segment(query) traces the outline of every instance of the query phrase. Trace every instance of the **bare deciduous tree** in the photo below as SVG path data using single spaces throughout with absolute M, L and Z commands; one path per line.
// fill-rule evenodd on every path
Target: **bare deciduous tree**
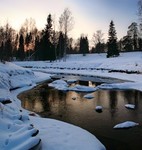
M 62 13 L 60 19 L 59 17 L 60 30 L 64 33 L 65 37 L 64 53 L 64 59 L 66 62 L 66 58 L 67 44 L 67 36 L 68 32 L 72 30 L 73 28 L 74 23 L 71 11 L 70 12 L 69 8 L 65 8 L 64 13 L 63 11 L 63 15 Z
M 103 35 L 104 37 L 104 35 L 101 30 L 97 30 L 96 33 L 93 34 L 93 40 L 92 38 L 94 45 L 95 45 L 99 43 L 103 43 L 104 41 Z
M 29 18 L 28 20 L 27 18 L 21 27 L 20 32 L 19 30 L 19 34 L 25 35 L 24 36 L 25 39 L 26 35 L 31 33 L 33 40 L 34 40 L 37 35 L 38 31 L 36 27 L 36 23 L 34 19 L 33 18 Z

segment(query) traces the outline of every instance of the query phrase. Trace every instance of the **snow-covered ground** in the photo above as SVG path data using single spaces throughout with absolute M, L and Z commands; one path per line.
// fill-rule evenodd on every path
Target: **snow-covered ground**
M 19 62 L 14 62 L 18 65 L 30 68 L 35 71 L 40 71 L 48 73 L 61 73 L 73 75 L 75 74 L 79 75 L 92 76 L 107 77 L 116 78 L 128 81 L 134 81 L 132 82 L 119 83 L 117 84 L 103 85 L 99 88 L 107 88 L 128 89 L 126 88 L 141 90 L 142 92 L 142 52 L 130 52 L 128 53 L 120 53 L 119 57 L 110 58 L 106 58 L 106 54 L 88 54 L 84 56 L 80 54 L 76 55 L 69 55 L 67 58 L 66 62 L 60 61 L 58 61 L 51 63 L 47 61 L 43 61 Z
M 34 72 L 29 69 L 22 68 L 18 66 L 11 63 L 6 62 L 6 64 L 0 63 L 0 150 L 27 150 L 35 146 L 40 146 L 42 143 L 42 149 L 45 150 L 49 149 L 50 150 L 73 150 L 71 149 L 78 150 L 94 150 L 94 148 L 97 150 L 105 150 L 105 148 L 95 136 L 88 132 L 80 128 L 66 123 L 51 119 L 47 119 L 41 118 L 35 114 L 35 116 L 32 116 L 34 113 L 24 110 L 21 106 L 20 100 L 17 99 L 17 94 L 23 91 L 30 89 L 36 85 L 36 83 L 51 79 L 50 78 L 51 74 L 46 74 L 42 72 Z
M 0 134 L 0 149 L 9 150 L 9 149 L 18 150 L 24 150 L 29 149 L 39 143 L 41 138 L 42 144 L 42 149 L 58 150 L 62 149 L 69 150 L 73 149 L 76 150 L 104 150 L 105 148 L 97 139 L 96 137 L 84 130 L 78 127 L 62 122 L 56 120 L 48 119 L 44 119 L 37 116 L 30 116 L 31 112 L 24 110 L 21 106 L 20 100 L 17 99 L 17 94 L 25 90 L 27 90 L 35 86 L 36 83 L 44 81 L 50 79 L 51 74 L 61 73 L 68 74 L 74 74 L 88 76 L 108 77 L 122 79 L 127 81 L 122 83 L 107 84 L 103 84 L 97 87 L 103 89 L 103 88 L 112 89 L 114 88 L 119 89 L 133 89 L 142 90 L 142 52 L 134 52 L 132 53 L 121 53 L 120 57 L 112 58 L 106 58 L 106 54 L 88 54 L 87 56 L 77 55 L 69 55 L 66 62 L 60 61 L 49 63 L 48 61 L 26 62 L 15 62 L 16 66 L 12 63 L 8 63 L 4 64 L 0 63 Z M 73 90 L 93 90 L 86 87 L 78 86 L 71 89 Z M 60 88 L 61 83 L 54 85 L 58 88 Z M 62 87 L 68 88 L 66 84 L 62 84 Z M 29 69 L 22 68 L 18 66 L 28 67 Z M 75 81 L 73 78 L 68 81 Z M 93 91 L 97 89 L 94 88 Z

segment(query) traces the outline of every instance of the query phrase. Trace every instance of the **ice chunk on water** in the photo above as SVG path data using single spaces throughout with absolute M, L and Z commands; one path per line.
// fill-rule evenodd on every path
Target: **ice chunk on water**
M 133 104 L 126 104 L 125 107 L 129 109 L 135 109 L 135 105 Z
M 121 128 L 130 128 L 136 126 L 140 125 L 138 124 L 140 123 L 136 123 L 132 121 L 127 121 L 116 125 L 113 127 L 114 129 Z

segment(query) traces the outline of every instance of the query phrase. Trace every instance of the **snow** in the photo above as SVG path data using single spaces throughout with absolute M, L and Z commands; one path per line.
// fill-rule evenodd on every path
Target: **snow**
M 136 123 L 132 121 L 128 121 L 121 123 L 114 126 L 113 128 L 116 129 L 125 128 L 129 128 L 134 127 L 139 125 L 139 123 Z
M 21 66 L 25 66 L 30 68 L 33 70 L 49 73 L 56 74 L 56 73 L 60 74 L 79 75 L 87 76 L 102 77 L 101 81 L 103 82 L 104 81 L 113 83 L 117 77 L 117 79 L 120 79 L 125 81 L 125 82 L 121 84 L 114 84 L 112 85 L 116 88 L 130 89 L 134 89 L 142 91 L 142 53 L 140 52 L 129 52 L 125 53 L 120 53 L 120 57 L 110 58 L 106 58 L 106 54 L 105 53 L 101 54 L 88 54 L 85 56 L 80 55 L 82 54 L 68 55 L 66 62 L 60 61 L 59 63 L 58 61 L 51 63 L 47 61 L 43 61 L 19 62 L 14 62 L 17 64 Z M 110 81 L 109 77 L 110 78 L 112 79 Z M 101 87 L 103 88 L 107 87 L 105 86 L 106 87 Z
M 71 79 L 67 80 L 67 84 L 68 82 L 69 84 L 77 82 L 77 80 L 75 79 Z
M 73 125 L 62 122 L 55 120 L 51 119 L 47 119 L 32 117 L 30 117 L 30 119 L 36 127 L 36 128 L 40 129 L 40 131 L 39 136 L 43 139 L 41 139 L 43 143 L 42 145 L 42 149 L 45 150 L 49 149 L 50 150 L 94 150 L 95 147 L 95 150 L 103 150 L 105 149 L 103 145 L 99 142 L 95 136 L 90 133 L 87 132 L 87 131 Z M 40 122 L 41 124 L 38 123 Z
M 66 62 L 55 62 L 51 63 L 47 61 L 37 61 L 19 62 L 11 63 L 7 62 L 4 64 L 0 63 L 0 127 L 0 148 L 5 150 L 10 149 L 22 150 L 20 149 L 29 149 L 37 144 L 42 140 L 42 149 L 58 150 L 62 149 L 69 150 L 73 149 L 76 150 L 95 150 L 104 150 L 105 148 L 98 140 L 95 136 L 84 130 L 78 127 L 62 122 L 55 120 L 49 119 L 45 119 L 38 117 L 33 117 L 29 116 L 30 112 L 26 110 L 21 107 L 21 102 L 17 98 L 17 94 L 23 91 L 30 89 L 36 85 L 36 83 L 42 82 L 46 80 L 50 80 L 53 74 L 58 74 L 75 75 L 89 77 L 94 77 L 101 82 L 106 82 L 96 87 L 91 87 L 79 85 L 72 87 L 68 87 L 68 83 L 76 81 L 70 78 L 67 82 L 61 81 L 57 81 L 50 84 L 57 89 L 70 90 L 82 92 L 87 92 L 91 93 L 99 89 L 134 89 L 142 91 L 142 52 L 132 52 L 130 53 L 121 53 L 119 57 L 111 58 L 106 58 L 106 54 L 87 54 L 86 56 L 78 55 L 69 55 Z M 139 124 L 131 121 L 127 121 L 116 125 L 114 128 L 127 128 L 139 125 Z M 11 100 L 11 103 L 4 104 L 2 103 L 7 100 Z M 96 110 L 102 110 L 102 106 L 96 106 Z M 129 108 L 133 106 L 126 103 L 125 107 Z M 20 66 L 30 67 L 29 69 L 21 68 Z M 31 136 L 36 133 L 36 136 Z
M 51 75 L 43 72 L 34 72 L 29 69 L 25 69 L 11 63 L 6 62 L 6 64 L 0 63 L 0 134 L 0 149 L 6 150 L 10 149 L 17 150 L 21 150 L 21 149 L 25 150 L 29 149 L 38 144 L 42 144 L 42 149 L 44 150 L 48 149 L 53 150 L 57 150 L 64 149 L 69 150 L 73 149 L 77 150 L 82 149 L 94 150 L 94 146 L 96 150 L 105 150 L 105 148 L 95 136 L 84 130 L 78 127 L 69 124 L 54 120 L 49 119 L 45 119 L 38 117 L 31 117 L 30 114 L 33 113 L 26 110 L 21 107 L 21 103 L 17 96 L 20 92 L 33 88 L 37 83 L 52 79 L 51 78 Z M 66 86 L 69 85 L 65 82 L 61 81 L 57 81 L 54 83 Z M 43 141 L 40 143 L 41 139 Z
M 133 104 L 125 104 L 125 107 L 129 109 L 135 109 L 135 105 Z
M 80 85 L 76 85 L 72 87 L 69 87 L 69 86 L 66 81 L 62 80 L 57 80 L 53 81 L 53 82 L 48 84 L 49 86 L 59 90 L 65 91 L 69 91 L 84 92 L 93 92 L 97 90 L 97 88 L 86 86 Z
M 99 112 L 102 112 L 103 107 L 101 106 L 96 106 L 95 110 Z
M 94 95 L 92 94 L 88 94 L 84 95 L 84 98 L 89 99 L 93 99 L 94 97 Z
M 68 88 L 68 90 L 72 91 L 81 92 L 93 92 L 97 90 L 97 88 L 86 86 L 80 85 L 76 85 L 73 87 Z
M 54 87 L 54 88 L 59 90 L 66 91 L 68 90 L 68 84 L 63 80 L 56 80 L 51 83 L 47 85 L 51 86 L 49 87 Z

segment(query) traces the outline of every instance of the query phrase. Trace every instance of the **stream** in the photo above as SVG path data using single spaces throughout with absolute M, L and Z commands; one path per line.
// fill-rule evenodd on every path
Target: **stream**
M 76 125 L 90 132 L 96 136 L 105 146 L 107 150 L 138 150 L 142 149 L 142 128 L 141 123 L 142 125 L 142 93 L 138 91 L 134 90 L 98 90 L 92 93 L 91 94 L 95 97 L 91 99 L 84 98 L 84 96 L 89 93 L 84 92 L 66 91 L 60 91 L 53 88 L 49 87 L 47 82 L 45 82 L 28 91 L 26 91 L 17 96 L 21 99 L 22 107 L 28 110 L 33 111 L 43 117 L 47 118 L 51 118 L 59 120 Z M 53 80 L 63 78 L 65 81 L 71 78 L 77 79 L 77 83 L 73 83 L 69 86 L 73 86 L 77 84 L 82 85 L 90 86 L 91 87 L 95 87 L 103 83 L 103 79 L 97 80 L 92 77 L 67 76 L 60 76 L 55 76 Z M 125 121 L 131 121 L 138 122 L 140 125 L 136 127 L 127 129 L 113 129 L 114 125 Z M 127 109 L 124 104 L 135 104 L 135 109 Z M 101 113 L 95 110 L 96 106 L 102 106 L 103 108 Z M 107 83 L 115 82 L 110 79 Z M 118 79 L 117 82 L 121 82 Z

